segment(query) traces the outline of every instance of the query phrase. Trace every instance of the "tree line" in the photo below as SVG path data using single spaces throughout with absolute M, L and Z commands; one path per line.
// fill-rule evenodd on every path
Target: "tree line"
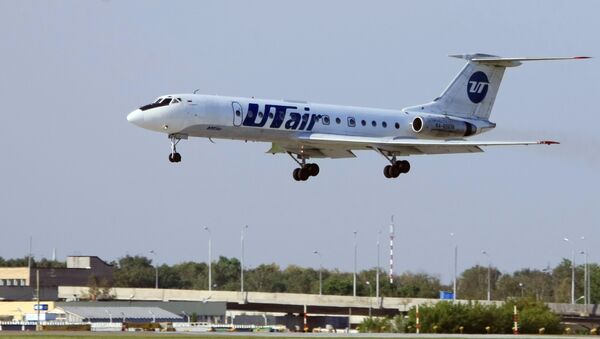
M 488 273 L 489 268 L 491 298 L 498 301 L 518 297 L 548 302 L 571 302 L 571 260 L 565 259 L 555 267 L 541 270 L 528 268 L 509 273 L 503 273 L 497 268 L 477 265 L 464 270 L 457 278 L 457 295 L 458 299 L 483 300 L 487 299 Z M 283 268 L 274 263 L 244 269 L 245 291 L 300 293 L 319 294 L 319 270 L 293 265 Z M 404 272 L 394 277 L 392 284 L 383 271 L 380 276 L 380 296 L 389 297 L 438 298 L 440 291 L 452 291 L 452 282 L 443 283 L 438 276 L 422 272 Z M 163 264 L 158 266 L 159 288 L 208 290 L 208 264 L 204 262 L 193 262 L 189 261 L 171 265 Z M 138 255 L 134 256 L 127 255 L 111 263 L 115 268 L 113 280 L 110 285 L 116 287 L 127 287 L 152 288 L 155 284 L 155 266 L 150 258 Z M 233 291 L 240 290 L 240 263 L 238 259 L 221 256 L 212 263 L 212 289 Z M 322 286 L 323 294 L 332 295 L 353 295 L 353 274 L 335 269 L 322 269 Z M 376 268 L 371 268 L 357 273 L 357 296 L 375 296 Z M 593 263 L 588 265 L 591 289 L 590 299 L 594 303 L 600 302 L 600 265 Z M 584 265 L 578 265 L 575 270 L 576 299 L 583 303 Z M 32 267 L 65 267 L 65 263 L 43 259 L 32 261 Z M 0 257 L 0 266 L 27 266 L 27 258 L 6 260 Z M 97 284 L 97 280 L 90 283 Z

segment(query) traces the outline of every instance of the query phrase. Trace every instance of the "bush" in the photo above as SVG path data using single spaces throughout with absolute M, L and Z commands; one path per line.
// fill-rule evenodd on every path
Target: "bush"
M 530 300 L 509 300 L 501 306 L 480 304 L 476 302 L 463 303 L 441 302 L 431 305 L 424 305 L 419 307 L 420 323 L 420 333 L 460 333 L 463 326 L 462 333 L 474 334 L 488 333 L 487 327 L 490 333 L 505 334 L 512 333 L 513 321 L 513 308 L 516 304 L 519 314 L 519 333 L 538 334 L 540 328 L 545 328 L 545 333 L 552 334 L 562 333 L 560 318 L 541 302 Z M 416 308 L 412 308 L 409 312 L 407 322 L 396 318 L 395 325 L 404 327 L 398 331 L 415 332 L 416 326 Z
M 358 327 L 358 331 L 362 333 L 384 333 L 392 331 L 392 323 L 390 319 L 385 317 L 381 318 L 377 317 L 369 317 L 364 319 L 362 323 Z

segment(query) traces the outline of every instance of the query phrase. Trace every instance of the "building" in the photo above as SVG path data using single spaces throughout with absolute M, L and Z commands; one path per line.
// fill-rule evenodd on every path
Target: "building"
M 133 301 L 100 301 L 96 302 L 84 301 L 58 302 L 55 303 L 56 310 L 52 312 L 60 313 L 62 309 L 66 320 L 85 319 L 91 322 L 119 322 L 125 320 L 131 322 L 142 322 L 155 320 L 156 322 L 165 321 L 187 321 L 206 322 L 216 324 L 223 324 L 226 320 L 226 302 L 179 301 Z M 160 314 L 157 310 L 161 310 Z
M 68 256 L 66 264 L 66 268 L 40 268 L 18 267 L 0 267 L 0 300 L 31 300 L 36 298 L 35 289 L 37 286 L 37 273 L 39 270 L 39 277 L 40 295 L 41 299 L 52 300 L 57 299 L 57 286 L 86 286 L 90 283 L 90 278 L 94 277 L 99 281 L 103 281 L 110 285 L 113 280 L 113 273 L 114 267 L 95 256 Z

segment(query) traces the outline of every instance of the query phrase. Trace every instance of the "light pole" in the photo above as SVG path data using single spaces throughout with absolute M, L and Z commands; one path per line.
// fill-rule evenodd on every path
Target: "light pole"
M 455 240 L 454 239 L 454 235 L 455 235 L 452 231 L 450 234 L 452 241 L 454 245 L 454 260 L 453 281 L 453 301 L 456 301 L 457 297 L 457 261 L 458 247 Z
M 208 290 L 212 292 L 212 235 L 210 230 L 208 227 L 204 227 L 204 230 L 208 232 Z
M 244 225 L 246 226 L 242 227 L 241 234 L 241 263 L 240 261 L 241 269 L 241 291 L 243 294 L 244 290 L 244 238 L 245 230 L 248 229 L 248 225 Z
M 575 249 L 574 249 L 572 244 L 571 243 L 572 250 L 571 271 L 571 304 L 575 304 Z M 564 237 L 563 240 L 568 243 L 570 242 L 568 238 Z
M 322 256 L 320 252 L 316 250 L 312 252 L 314 253 L 314 254 L 319 256 L 319 295 L 322 295 Z
M 521 296 L 523 299 L 524 295 L 524 284 L 521 282 L 519 282 L 519 286 L 521 290 Z
M 151 250 L 148 252 L 154 256 L 155 275 L 155 289 L 158 289 L 158 266 L 156 258 L 156 252 L 153 250 Z
M 371 285 L 369 281 L 366 281 L 367 286 L 368 284 L 369 290 L 369 312 L 368 314 L 370 318 L 372 315 L 372 289 Z
M 579 252 L 584 256 L 584 304 L 586 314 L 587 312 L 587 305 L 589 301 L 589 289 L 588 282 L 589 278 L 588 267 L 588 252 L 584 251 Z
M 489 254 L 489 253 L 484 250 L 483 249 L 481 253 L 488 257 L 488 261 L 487 280 L 487 301 L 491 301 L 491 258 Z
M 377 236 L 377 261 L 376 280 L 376 298 L 378 299 L 380 295 L 380 238 L 381 232 L 379 229 Z
M 356 290 L 357 270 L 357 231 L 353 231 L 354 237 L 354 262 L 353 281 L 353 296 L 356 297 Z

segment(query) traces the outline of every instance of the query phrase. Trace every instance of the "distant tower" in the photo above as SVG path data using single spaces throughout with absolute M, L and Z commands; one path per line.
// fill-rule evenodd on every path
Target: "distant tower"
M 53 248 L 52 257 L 52 261 L 56 261 L 56 248 Z
M 390 284 L 393 284 L 393 264 L 394 244 L 394 218 L 392 214 L 391 220 L 389 238 L 390 236 L 390 259 L 389 278 Z

